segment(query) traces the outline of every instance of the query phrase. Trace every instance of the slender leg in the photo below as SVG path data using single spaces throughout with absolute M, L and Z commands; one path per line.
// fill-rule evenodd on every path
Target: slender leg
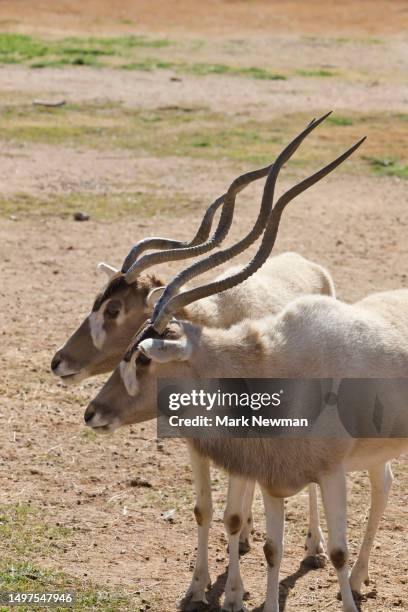
M 212 516 L 212 502 L 211 491 L 210 468 L 209 460 L 199 455 L 190 443 L 188 446 L 193 474 L 193 478 L 196 495 L 196 504 L 194 508 L 194 512 L 197 524 L 198 534 L 198 542 L 196 563 L 191 584 L 187 592 L 186 597 L 190 598 L 191 602 L 199 602 L 208 603 L 206 599 L 205 592 L 211 583 L 208 566 L 208 539 Z
M 229 612 L 238 612 L 244 609 L 243 599 L 244 593 L 244 589 L 240 573 L 239 560 L 239 541 L 243 520 L 243 499 L 246 489 L 247 481 L 237 476 L 230 476 L 228 488 L 228 497 L 227 504 L 224 515 L 224 522 L 229 538 L 228 546 L 229 550 L 229 559 L 228 576 L 225 589 L 225 597 L 223 609 Z
M 389 492 L 393 481 L 393 477 L 390 464 L 386 463 L 369 468 L 369 475 L 371 486 L 371 504 L 367 526 L 361 548 L 356 562 L 353 567 L 351 574 L 351 588 L 355 591 L 359 593 L 363 582 L 367 585 L 369 584 L 369 573 L 368 569 L 369 563 L 369 559 L 377 530 L 388 500 Z
M 249 538 L 253 528 L 253 523 L 252 508 L 255 489 L 255 481 L 248 481 L 247 484 L 243 502 L 243 525 L 240 534 L 239 547 L 239 551 L 242 555 L 250 550 Z
M 279 573 L 283 550 L 284 526 L 284 499 L 271 496 L 266 489 L 262 488 L 266 518 L 266 541 L 264 547 L 264 552 L 267 563 L 267 594 L 263 612 L 279 612 Z
M 318 497 L 317 484 L 311 483 L 308 488 L 309 498 L 309 525 L 308 532 L 305 543 L 305 549 L 306 553 L 305 558 L 309 564 L 313 564 L 314 567 L 323 567 L 325 563 L 325 543 L 323 533 L 320 526 L 320 522 L 318 502 Z
M 345 474 L 342 465 L 336 471 L 321 477 L 320 485 L 327 522 L 328 528 L 328 549 L 330 558 L 336 570 L 342 598 L 344 612 L 358 612 L 351 589 L 349 579 L 347 537 L 347 498 Z

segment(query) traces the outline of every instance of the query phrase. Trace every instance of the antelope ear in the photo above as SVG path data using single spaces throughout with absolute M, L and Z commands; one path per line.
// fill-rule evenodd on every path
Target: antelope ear
M 118 270 L 112 266 L 106 263 L 102 262 L 100 262 L 97 267 L 98 270 L 102 271 L 107 274 L 108 277 L 110 278 L 118 272 Z
M 161 296 L 165 289 L 165 288 L 166 287 L 162 286 L 160 287 L 156 287 L 151 290 L 148 294 L 146 298 L 146 305 L 149 309 L 154 307 L 157 302 Z
M 190 341 L 184 336 L 181 338 L 176 340 L 156 339 L 149 338 L 141 342 L 138 347 L 145 355 L 153 361 L 160 363 L 166 363 L 172 361 L 186 361 L 191 357 L 192 347 Z

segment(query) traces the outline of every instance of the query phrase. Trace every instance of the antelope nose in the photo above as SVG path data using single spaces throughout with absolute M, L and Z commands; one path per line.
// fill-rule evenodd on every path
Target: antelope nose
M 84 419 L 86 424 L 88 424 L 96 414 L 96 409 L 92 402 L 91 402 L 86 409 L 84 415 Z
M 54 356 L 51 362 L 51 369 L 54 373 L 56 371 L 62 360 L 61 357 L 61 353 L 62 352 L 58 351 L 57 352 Z

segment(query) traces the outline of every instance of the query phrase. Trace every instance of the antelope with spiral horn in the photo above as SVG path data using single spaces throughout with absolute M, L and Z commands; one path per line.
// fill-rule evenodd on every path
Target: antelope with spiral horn
M 377 308 L 375 299 L 367 306 L 349 306 L 329 297 L 319 296 L 299 297 L 277 314 L 256 320 L 246 320 L 225 330 L 213 329 L 174 317 L 184 308 L 193 302 L 230 289 L 252 276 L 266 261 L 274 245 L 283 209 L 294 197 L 332 171 L 361 145 L 363 139 L 337 159 L 281 196 L 269 214 L 260 248 L 250 264 L 226 277 L 177 294 L 183 284 L 192 278 L 226 261 L 248 246 L 246 237 L 232 246 L 190 266 L 169 283 L 156 305 L 152 316 L 141 329 L 119 365 L 85 412 L 85 423 L 97 431 L 115 430 L 122 425 L 141 422 L 156 417 L 156 382 L 158 378 L 242 378 L 314 376 L 337 376 L 352 371 L 365 376 L 365 345 L 350 346 L 350 323 L 357 322 L 356 333 L 364 327 L 373 343 L 370 347 L 378 360 L 368 373 L 373 376 L 390 364 L 389 348 L 394 345 L 398 336 L 392 328 L 393 311 L 387 314 L 391 320 L 379 321 L 369 313 Z M 207 541 L 212 509 L 209 503 L 209 479 L 200 469 L 203 459 L 211 459 L 230 473 L 227 509 L 224 518 L 229 537 L 229 569 L 225 592 L 224 610 L 242 610 L 244 590 L 239 570 L 239 534 L 243 519 L 242 501 L 248 480 L 257 481 L 262 488 L 267 518 L 267 536 L 265 554 L 268 565 L 268 584 L 264 612 L 278 612 L 278 577 L 283 545 L 283 498 L 293 495 L 310 483 L 318 483 L 322 491 L 329 529 L 329 553 L 337 573 L 345 612 L 357 612 L 350 585 L 347 563 L 345 472 L 349 469 L 358 469 L 383 462 L 401 451 L 395 446 L 376 459 L 370 444 L 346 439 L 287 440 L 261 439 L 215 439 L 189 441 L 197 495 L 196 514 L 200 541 Z M 299 136 L 280 154 L 268 174 L 260 209 L 271 210 L 277 173 L 297 147 Z M 198 558 L 189 593 L 204 592 L 209 579 L 207 558 Z M 408 347 L 399 345 L 399 356 L 390 375 L 398 375 L 408 364 Z M 381 334 L 384 330 L 389 333 L 389 339 Z

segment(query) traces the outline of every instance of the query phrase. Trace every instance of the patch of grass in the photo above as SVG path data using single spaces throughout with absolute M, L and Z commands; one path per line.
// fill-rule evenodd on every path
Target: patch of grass
M 84 54 L 112 56 L 116 56 L 127 55 L 130 50 L 141 48 L 160 48 L 167 47 L 175 43 L 168 39 L 154 39 L 143 36 L 128 35 L 124 36 L 111 38 L 93 37 L 73 37 L 67 38 L 54 42 L 56 52 L 61 55 Z
M 86 193 L 76 193 L 65 196 L 44 198 L 40 198 L 25 194 L 21 194 L 0 198 L 0 214 L 4 216 L 32 215 L 59 216 L 75 223 L 72 217 L 76 211 L 86 211 L 93 220 L 109 220 L 136 214 L 140 217 L 148 218 L 162 212 L 174 211 L 175 204 L 181 216 L 187 212 L 195 209 L 197 204 L 190 200 L 185 194 L 176 192 L 169 195 L 157 195 L 152 188 L 152 192 L 140 193 L 119 192 L 106 195 L 98 195 Z
M 286 76 L 272 72 L 264 68 L 254 66 L 250 67 L 234 66 L 223 64 L 214 64 L 202 62 L 190 62 L 170 61 L 166 59 L 145 57 L 139 52 L 144 49 L 161 49 L 173 44 L 173 41 L 163 38 L 151 38 L 133 35 L 111 38 L 89 37 L 70 37 L 57 40 L 42 40 L 25 35 L 9 33 L 0 33 L 0 63 L 24 63 L 35 69 L 48 68 L 62 68 L 66 66 L 115 67 L 122 69 L 142 71 L 167 70 L 172 69 L 179 73 L 192 74 L 200 76 L 213 75 L 230 75 L 265 80 L 285 80 Z M 126 62 L 118 64 L 118 58 L 126 58 Z
M 123 64 L 119 66 L 120 69 L 140 71 L 152 71 L 160 69 L 172 69 L 176 67 L 175 63 L 151 58 L 147 58 L 140 61 Z
M 70 143 L 83 144 L 85 140 L 100 136 L 104 131 L 105 137 L 110 138 L 109 134 L 110 128 L 106 127 L 101 127 L 89 125 L 74 126 L 64 125 L 29 125 L 15 126 L 7 130 L 9 138 L 13 140 L 37 142 L 41 142 L 51 144 L 58 144 L 63 142 Z M 113 128 L 110 130 L 113 132 Z
M 0 33 L 0 63 L 13 63 L 28 62 L 35 67 L 61 66 L 68 65 L 95 65 L 96 57 L 121 57 L 131 55 L 134 50 L 141 48 L 164 48 L 174 43 L 167 39 L 153 39 L 142 36 L 133 35 L 111 38 L 83 37 L 71 37 L 58 40 L 43 40 L 20 34 L 6 33 Z
M 239 67 L 222 64 L 195 63 L 191 64 L 181 64 L 178 71 L 185 72 L 190 72 L 190 73 L 202 76 L 213 74 L 233 75 L 244 76 L 257 79 L 268 80 L 286 80 L 285 75 L 273 73 L 265 69 L 257 67 Z
M 327 120 L 328 123 L 333 125 L 340 126 L 349 126 L 353 125 L 353 121 L 351 118 L 337 115 L 331 115 Z
M 371 45 L 374 44 L 383 44 L 384 41 L 380 39 L 371 37 L 365 38 L 359 38 L 345 37 L 343 36 L 331 38 L 327 37 L 307 36 L 302 36 L 301 39 L 306 42 L 321 44 L 326 44 L 332 43 L 339 44 L 348 44 L 352 43 L 367 44 Z
M 81 437 L 85 440 L 93 440 L 97 439 L 97 435 L 96 432 L 88 427 L 84 427 L 81 431 Z
M 191 74 L 199 76 L 216 75 L 241 76 L 250 78 L 266 80 L 287 80 L 285 75 L 273 73 L 265 69 L 257 67 L 241 67 L 222 64 L 196 63 L 174 62 L 164 61 L 152 58 L 145 58 L 144 60 L 120 65 L 119 68 L 129 70 L 153 71 L 159 69 L 171 69 L 182 74 Z
M 372 38 L 363 39 L 362 42 L 373 45 L 379 45 L 384 43 L 384 41 L 380 39 L 371 37 Z
M 19 558 L 25 558 L 28 552 L 32 553 L 49 549 L 54 549 L 60 545 L 70 533 L 70 530 L 61 525 L 48 525 L 43 522 L 37 509 L 30 505 L 20 504 L 15 506 L 0 506 L 0 540 L 7 542 L 10 553 Z
M 85 585 L 77 579 L 62 572 L 56 572 L 32 563 L 10 562 L 0 562 L 0 590 L 4 592 L 35 592 L 39 593 L 56 592 L 73 592 L 76 596 L 76 602 L 68 606 L 53 606 L 51 610 L 60 611 L 69 609 L 78 612 L 86 612 L 90 610 L 102 610 L 106 612 L 115 612 L 119 610 L 128 610 L 131 604 L 128 596 L 121 593 L 111 593 L 92 584 Z M 31 606 L 19 605 L 17 609 L 21 612 L 30 612 L 34 609 L 45 609 Z M 0 606 L 0 612 L 8 612 L 9 608 Z
M 373 171 L 377 174 L 381 176 L 392 176 L 404 179 L 408 179 L 408 165 L 395 158 L 391 158 L 385 157 L 382 158 L 378 157 L 368 157 L 366 158 L 370 165 Z
M 128 610 L 132 608 L 129 597 L 121 593 L 112 593 L 89 582 L 85 584 L 79 579 L 43 566 L 34 561 L 36 556 L 49 557 L 52 550 L 52 556 L 61 556 L 70 545 L 69 538 L 72 531 L 56 523 L 52 526 L 52 520 L 45 518 L 43 512 L 27 504 L 0 505 L 0 592 L 63 592 L 72 591 L 77 594 L 77 602 L 69 609 L 79 612 L 86 612 L 91 609 L 113 612 L 120 610 Z M 19 612 L 32 612 L 33 606 L 18 606 Z M 66 607 L 58 606 L 51 609 L 58 611 L 66 610 Z M 0 606 L 0 611 L 8 612 L 9 608 Z
M 322 77 L 322 78 L 338 76 L 337 72 L 325 69 L 316 69 L 310 70 L 300 69 L 296 71 L 297 75 L 305 77 Z
M 103 63 L 102 63 L 93 56 L 82 55 L 84 56 L 68 57 L 59 59 L 51 60 L 47 60 L 37 61 L 30 64 L 30 67 L 35 69 L 52 68 L 62 68 L 65 66 L 88 66 L 100 68 L 103 67 Z
M 286 142 L 309 122 L 312 115 L 303 113 L 292 113 L 268 120 L 261 121 L 211 112 L 207 108 L 195 107 L 164 106 L 151 111 L 130 109 L 118 104 L 67 105 L 60 108 L 42 108 L 27 105 L 5 106 L 0 121 L 0 130 L 3 141 L 12 142 L 42 143 L 55 146 L 61 145 L 83 149 L 114 150 L 131 150 L 133 155 L 147 154 L 157 157 L 177 156 L 215 160 L 230 160 L 257 165 L 270 162 Z M 363 147 L 344 167 L 349 172 L 372 172 L 373 165 L 364 160 L 362 155 L 378 158 L 405 159 L 406 149 L 406 116 L 393 113 L 359 114 L 348 110 L 347 114 L 332 115 L 313 135 L 307 145 L 301 147 L 291 162 L 293 166 L 309 166 L 335 157 L 365 134 L 368 138 Z M 137 204 L 143 214 L 151 215 L 151 211 L 160 210 L 164 204 L 161 198 L 130 193 L 127 186 L 125 192 L 118 188 L 119 193 L 108 198 L 97 196 L 93 198 L 74 193 L 66 199 L 39 201 L 41 210 L 54 214 L 66 216 L 79 209 L 101 218 L 125 214 Z M 23 197 L 0 200 L 0 208 L 9 214 L 34 208 L 35 202 L 27 203 Z M 380 170 L 385 174 L 405 177 L 405 165 L 397 161 Z M 318 116 L 321 111 L 315 108 L 313 115 Z

